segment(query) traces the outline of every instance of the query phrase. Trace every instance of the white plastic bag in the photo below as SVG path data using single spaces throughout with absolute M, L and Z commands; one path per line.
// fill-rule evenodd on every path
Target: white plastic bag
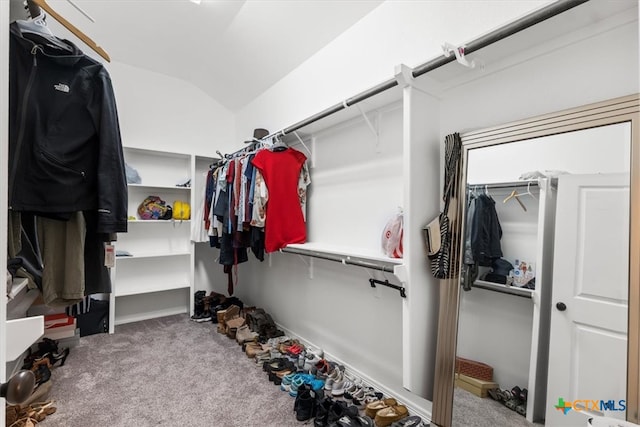
M 382 250 L 385 255 L 392 258 L 403 258 L 403 213 L 398 213 L 389 220 L 384 228 L 382 235 Z

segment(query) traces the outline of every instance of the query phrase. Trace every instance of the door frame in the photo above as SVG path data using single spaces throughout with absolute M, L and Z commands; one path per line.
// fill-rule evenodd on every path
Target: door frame
M 493 127 L 461 134 L 462 143 L 461 176 L 456 180 L 459 187 L 459 194 L 465 194 L 466 170 L 469 150 L 484 147 L 626 122 L 631 123 L 630 184 L 630 228 L 627 374 L 627 420 L 636 423 L 640 422 L 640 246 L 640 94 L 634 94 Z M 440 280 L 440 295 L 433 405 L 432 424 L 440 426 L 450 426 L 452 421 L 454 385 L 454 363 L 456 351 L 459 296 L 460 261 L 463 251 L 463 224 L 465 202 L 458 197 L 457 217 L 451 220 L 455 228 L 452 232 L 457 237 L 452 243 L 452 271 L 449 278 Z

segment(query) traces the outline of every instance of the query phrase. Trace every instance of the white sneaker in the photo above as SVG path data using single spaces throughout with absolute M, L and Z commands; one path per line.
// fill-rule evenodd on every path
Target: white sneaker
M 334 381 L 339 380 L 337 379 L 342 379 L 342 371 L 336 366 L 332 372 L 328 375 L 325 381 L 325 384 L 324 389 L 328 391 L 331 391 L 333 386 Z
M 343 375 L 340 375 L 340 378 L 335 380 L 334 381 L 332 385 L 331 394 L 334 396 L 340 396 L 344 395 L 345 387 L 351 384 L 348 380 L 345 379 Z

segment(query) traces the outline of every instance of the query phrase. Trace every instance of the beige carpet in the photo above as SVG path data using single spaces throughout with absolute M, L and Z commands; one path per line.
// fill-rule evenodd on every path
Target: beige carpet
M 49 398 L 56 400 L 57 412 L 41 423 L 43 427 L 157 426 L 218 427 L 250 426 L 257 427 L 276 427 L 299 426 L 293 412 L 294 399 L 270 382 L 261 367 L 246 357 L 236 342 L 216 332 L 213 323 L 197 323 L 190 321 L 185 314 L 118 326 L 114 335 L 100 334 L 81 338 L 79 346 L 73 348 L 64 366 L 54 368 L 52 377 L 53 385 Z

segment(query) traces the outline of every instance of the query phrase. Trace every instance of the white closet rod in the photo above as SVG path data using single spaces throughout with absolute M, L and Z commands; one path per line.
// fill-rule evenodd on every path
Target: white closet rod
M 590 0 L 559 0 L 517 20 L 493 31 L 465 45 L 465 55 L 474 52 L 517 33 L 589 1 Z M 394 77 L 373 87 L 294 124 L 288 127 L 269 135 L 263 139 L 279 135 L 284 136 L 344 109 L 394 87 L 398 85 L 398 80 Z M 436 58 L 414 68 L 411 75 L 415 78 L 457 60 L 453 54 L 448 57 L 443 55 Z

